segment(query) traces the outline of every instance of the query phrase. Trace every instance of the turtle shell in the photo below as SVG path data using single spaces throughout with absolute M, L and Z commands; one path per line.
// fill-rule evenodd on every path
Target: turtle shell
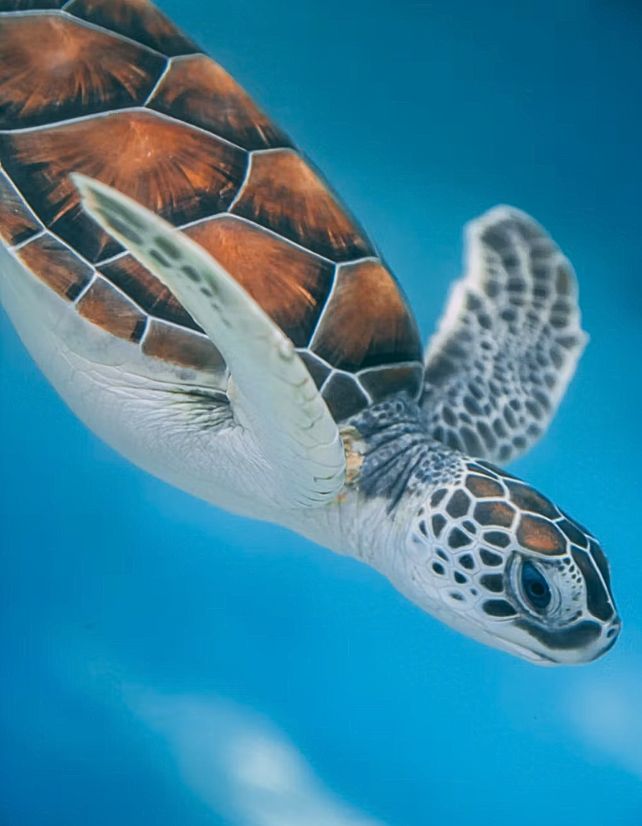
M 217 350 L 171 293 L 84 213 L 68 173 L 77 170 L 112 185 L 157 212 L 213 254 L 244 287 L 294 342 L 337 420 L 345 419 L 369 404 L 401 390 L 417 397 L 422 377 L 421 345 L 416 324 L 396 281 L 365 234 L 317 172 L 226 71 L 205 55 L 147 0 L 0 0 L 0 235 L 29 269 L 87 319 L 115 336 L 136 342 L 148 356 L 200 370 L 221 362 Z

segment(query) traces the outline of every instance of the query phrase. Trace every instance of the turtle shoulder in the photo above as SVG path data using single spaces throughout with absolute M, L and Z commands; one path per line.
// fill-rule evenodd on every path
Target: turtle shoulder
M 148 0 L 0 0 L 0 235 L 32 273 L 96 325 L 141 347 L 147 355 L 184 366 L 220 365 L 220 354 L 172 294 L 84 213 L 68 173 L 78 171 L 113 186 L 164 217 L 215 256 L 295 343 L 336 419 L 341 421 L 372 403 L 402 390 L 416 399 L 422 386 L 422 349 L 416 323 L 398 283 L 367 236 L 315 168 L 226 71 L 206 55 Z

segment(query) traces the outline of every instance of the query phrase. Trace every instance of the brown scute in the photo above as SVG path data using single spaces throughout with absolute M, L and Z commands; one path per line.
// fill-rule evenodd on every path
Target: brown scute
M 489 531 L 483 533 L 483 541 L 497 547 L 504 548 L 508 546 L 511 542 L 510 536 L 504 532 L 498 531 Z M 484 550 L 481 553 L 483 558 Z
M 418 397 L 422 389 L 423 383 L 423 365 L 412 365 L 393 366 L 373 368 L 359 373 L 359 379 L 363 387 L 370 395 L 374 401 L 380 401 L 394 394 L 405 392 L 413 399 Z
M 499 497 L 504 495 L 504 491 L 500 483 L 492 479 L 485 477 L 472 475 L 467 477 L 465 484 L 468 489 L 478 498 L 491 497 Z
M 341 422 L 356 414 L 368 406 L 368 399 L 359 387 L 355 378 L 341 373 L 335 373 L 323 387 L 322 394 L 335 420 Z
M 224 360 L 217 349 L 210 340 L 200 334 L 152 319 L 149 324 L 142 346 L 143 352 L 148 355 L 162 359 L 182 367 L 211 372 L 222 372 L 225 368 Z
M 150 102 L 152 108 L 201 127 L 246 149 L 251 150 L 290 146 L 290 142 L 286 135 L 268 119 L 239 84 L 219 65 L 203 54 L 191 57 L 179 59 L 173 63 Z
M 307 350 L 300 350 L 299 355 L 304 362 L 317 387 L 320 388 L 323 383 L 326 379 L 331 371 L 331 368 Z
M 578 525 L 568 517 L 557 521 L 557 527 L 562 530 L 565 535 L 575 544 L 585 549 L 588 547 L 589 541 L 587 534 L 582 531 Z
M 498 469 L 494 468 L 478 460 L 475 462 L 466 463 L 467 468 L 474 473 L 483 475 L 487 477 L 495 479 L 499 478 L 501 474 Z
M 68 17 L 46 14 L 10 17 L 0 25 L 0 129 L 25 128 L 89 114 L 142 104 L 150 93 L 165 64 L 161 56 L 111 34 L 94 30 Z
M 548 555 L 560 555 L 566 552 L 567 540 L 556 527 L 546 519 L 528 515 L 523 515 L 520 521 L 517 533 L 517 539 L 522 546 L 533 551 Z
M 490 501 L 479 503 L 475 508 L 474 513 L 474 517 L 481 525 L 488 526 L 510 527 L 512 523 L 515 513 L 514 509 L 509 505 L 503 502 L 496 502 Z
M 0 170 L 0 238 L 7 244 L 11 246 L 22 242 L 42 229 L 30 211 L 25 205 L 24 201 L 5 174 Z
M 99 276 L 84 294 L 77 304 L 78 310 L 81 315 L 101 328 L 115 336 L 135 342 L 140 341 L 145 329 L 147 317 L 130 301 L 104 279 Z
M 75 300 L 90 281 L 93 276 L 93 270 L 67 247 L 48 234 L 34 239 L 19 250 L 18 256 L 31 272 L 46 284 L 59 295 L 71 301 Z
M 78 171 L 113 186 L 174 223 L 178 224 L 228 209 L 243 179 L 247 162 L 246 153 L 212 136 L 152 113 L 135 111 L 111 114 L 55 127 L 0 136 L 0 159 L 36 212 L 47 225 L 90 260 L 95 261 L 117 252 L 119 247 L 81 210 L 78 193 L 69 176 L 69 172 Z
M 507 481 L 506 484 L 509 491 L 510 500 L 522 510 L 533 512 L 552 519 L 559 518 L 560 513 L 550 501 L 535 490 L 529 486 L 511 481 Z
M 297 248 L 260 228 L 233 217 L 224 217 L 195 224 L 184 232 L 202 246 L 225 267 L 297 346 L 306 346 L 331 287 L 333 268 L 329 263 Z
M 469 496 L 463 490 L 459 489 L 452 494 L 446 508 L 446 510 L 449 515 L 454 518 L 458 518 L 466 515 L 470 507 L 471 501 Z
M 0 0 L 0 12 L 20 11 L 31 10 L 46 10 L 59 9 L 68 0 Z
M 610 578 L 610 570 L 608 561 L 604 552 L 597 542 L 597 541 L 591 539 L 589 548 L 590 553 L 602 576 L 607 587 L 609 589 L 611 585 Z
M 336 276 L 337 282 L 313 342 L 312 349 L 320 356 L 336 367 L 349 371 L 356 371 L 369 367 L 388 363 L 421 360 L 421 344 L 416 326 L 398 286 L 390 272 L 379 261 L 365 261 L 340 267 Z
M 232 211 L 258 223 L 321 255 L 337 262 L 373 255 L 372 247 L 359 228 L 338 203 L 325 184 L 300 155 L 288 148 L 254 155 L 248 179 Z
M 192 329 L 200 331 L 201 329 L 169 290 L 151 273 L 131 255 L 127 254 L 99 267 L 99 271 L 110 281 L 122 290 L 144 310 L 152 316 Z
M 168 56 L 188 54 L 200 51 L 198 47 L 188 38 L 149 0 L 75 0 L 67 6 L 65 10 L 76 16 L 142 43 Z

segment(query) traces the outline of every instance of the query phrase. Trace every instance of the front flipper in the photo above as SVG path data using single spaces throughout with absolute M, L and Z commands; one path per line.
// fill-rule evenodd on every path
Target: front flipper
M 125 246 L 135 257 L 167 286 L 205 331 L 224 357 L 233 379 L 228 390 L 234 413 L 240 424 L 252 432 L 275 475 L 286 507 L 315 507 L 331 502 L 343 487 L 345 471 L 345 456 L 338 428 L 308 371 L 291 342 L 241 286 L 202 248 L 156 215 L 116 190 L 77 173 L 72 177 L 82 196 L 84 207 L 101 226 Z
M 576 280 L 571 265 L 543 229 L 523 212 L 504 206 L 492 209 L 468 226 L 467 275 L 455 285 L 440 327 L 427 348 L 423 405 L 428 418 L 430 431 L 435 438 L 470 455 L 504 463 L 527 450 L 546 431 L 570 380 L 588 338 L 581 329 Z

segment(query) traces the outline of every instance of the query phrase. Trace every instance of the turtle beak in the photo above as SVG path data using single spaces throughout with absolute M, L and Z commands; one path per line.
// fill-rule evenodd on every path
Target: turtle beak
M 577 630 L 591 626 L 596 630 L 596 634 L 587 637 L 584 645 L 555 647 L 554 640 L 550 638 L 545 651 L 539 648 L 530 650 L 527 654 L 522 655 L 531 661 L 543 665 L 580 665 L 592 662 L 605 655 L 614 645 L 618 638 L 622 625 L 620 618 L 616 615 L 612 620 L 604 624 L 600 630 L 592 623 L 580 623 L 575 626 Z M 573 634 L 573 626 L 569 631 Z M 562 636 L 565 632 L 559 632 Z

